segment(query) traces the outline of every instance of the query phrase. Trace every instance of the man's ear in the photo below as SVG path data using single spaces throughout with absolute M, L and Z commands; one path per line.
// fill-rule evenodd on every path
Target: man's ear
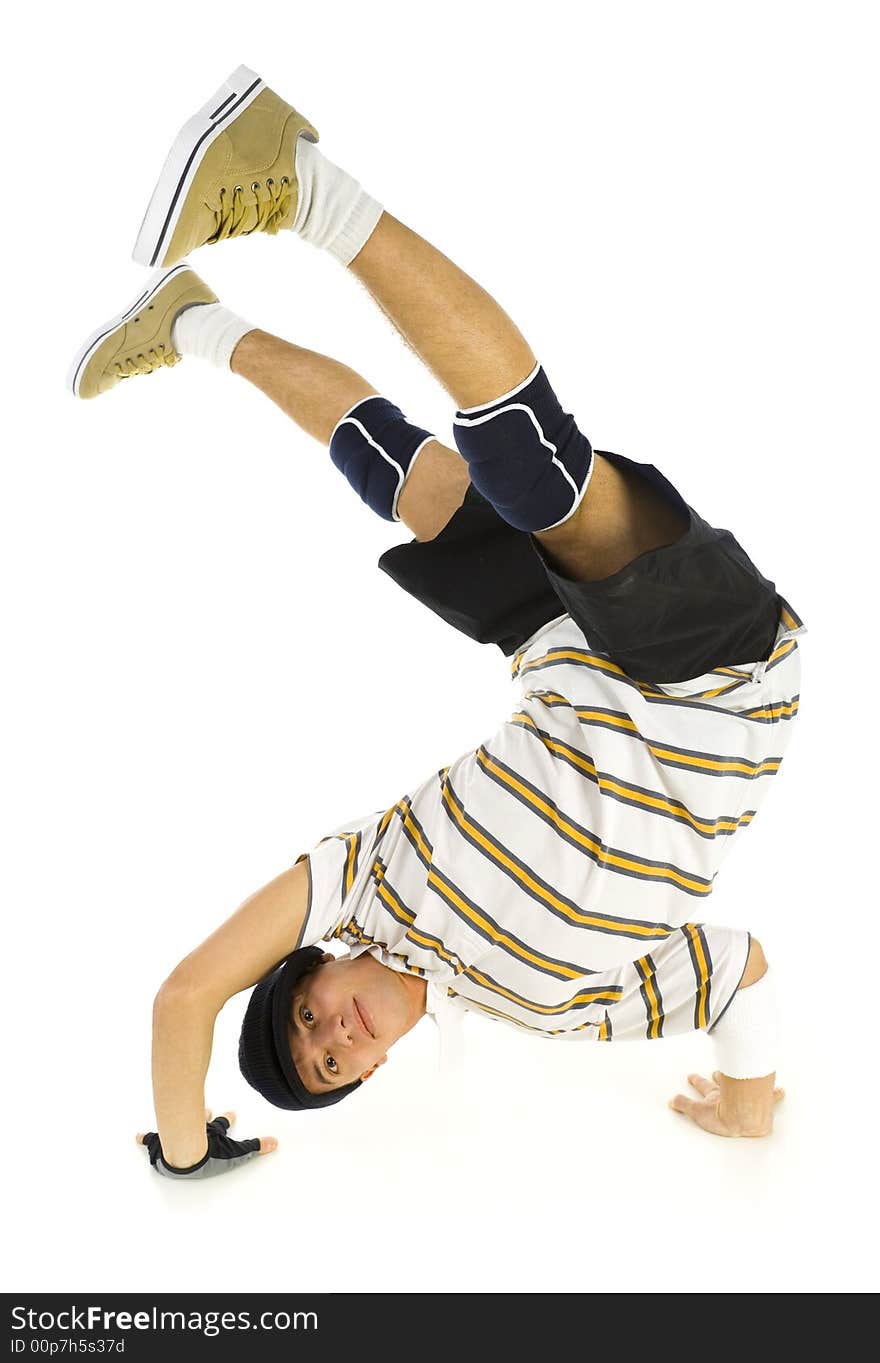
M 330 953 L 324 952 L 321 959 L 321 964 L 330 962 L 335 960 L 337 958 Z
M 361 1082 L 365 1081 L 375 1073 L 376 1069 L 387 1061 L 387 1054 L 377 1061 L 366 1071 L 360 1076 Z

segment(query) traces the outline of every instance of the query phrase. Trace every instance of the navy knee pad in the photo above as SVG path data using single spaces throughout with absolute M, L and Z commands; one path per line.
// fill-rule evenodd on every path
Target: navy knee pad
M 386 520 L 398 521 L 397 503 L 406 478 L 415 459 L 425 444 L 435 438 L 432 434 L 409 423 L 399 408 L 380 396 L 371 396 L 356 404 L 342 417 L 331 435 L 329 450 L 332 461 L 345 476 L 362 499 L 371 509 Z
M 519 530 L 532 532 L 550 529 L 568 519 L 580 503 L 588 483 L 592 465 L 592 448 L 569 414 L 565 414 L 541 367 L 517 388 L 490 403 L 456 413 L 455 436 L 458 449 L 467 462 L 472 483 L 508 523 Z

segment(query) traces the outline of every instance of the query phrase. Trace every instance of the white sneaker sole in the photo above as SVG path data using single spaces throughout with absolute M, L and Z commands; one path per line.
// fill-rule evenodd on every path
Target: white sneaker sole
M 178 274 L 191 268 L 187 262 L 182 262 L 172 268 L 156 272 L 150 279 L 145 288 L 125 311 L 105 323 L 88 337 L 75 356 L 67 375 L 67 385 L 74 396 L 78 397 L 82 376 L 92 355 L 105 340 L 132 317 L 136 315 L 163 286 L 166 282 Z
M 208 101 L 180 130 L 166 160 L 150 201 L 133 250 L 133 258 L 137 263 L 148 266 L 162 266 L 190 187 L 207 150 L 226 125 L 246 109 L 265 87 L 265 82 L 254 72 L 244 65 L 233 72 Z

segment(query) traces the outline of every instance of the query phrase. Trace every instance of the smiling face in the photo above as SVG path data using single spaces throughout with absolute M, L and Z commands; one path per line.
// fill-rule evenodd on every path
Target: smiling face
M 288 1036 L 292 1058 L 305 1088 L 313 1093 L 324 1093 L 370 1076 L 386 1059 L 388 1048 L 415 1024 L 425 1011 L 425 980 L 393 971 L 367 952 L 354 959 L 324 956 L 324 963 L 301 977 L 294 987 L 288 1021 Z

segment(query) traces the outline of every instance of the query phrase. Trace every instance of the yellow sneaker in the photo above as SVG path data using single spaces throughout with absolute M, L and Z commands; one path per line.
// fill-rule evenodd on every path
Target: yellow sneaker
M 185 263 L 168 270 L 158 272 L 130 307 L 95 331 L 80 348 L 72 363 L 68 376 L 68 385 L 75 396 L 86 399 L 100 395 L 116 385 L 120 380 L 177 364 L 181 357 L 175 350 L 172 339 L 172 326 L 177 315 L 188 305 L 218 302 L 216 295 Z
M 184 126 L 172 146 L 151 199 L 133 251 L 135 262 L 152 266 L 166 266 L 176 262 L 201 245 L 256 231 L 276 232 L 293 224 L 298 198 L 294 156 L 299 135 L 316 142 L 319 134 L 303 116 L 283 101 L 250 69 L 241 65 Z

